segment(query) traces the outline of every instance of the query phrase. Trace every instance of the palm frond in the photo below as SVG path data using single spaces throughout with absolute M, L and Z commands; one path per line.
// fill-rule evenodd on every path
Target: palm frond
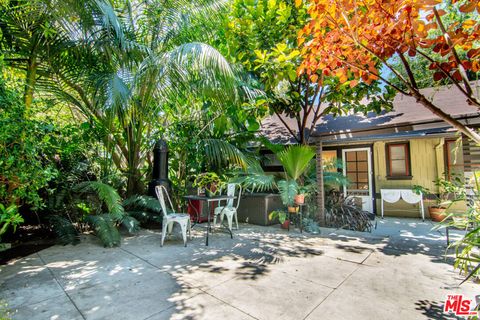
M 110 214 L 111 214 L 115 221 L 121 222 L 124 214 L 124 209 L 121 202 L 121 197 L 115 189 L 109 185 L 98 181 L 88 181 L 80 183 L 74 187 L 74 190 L 82 193 L 91 192 L 95 193 L 98 197 L 107 207 Z
M 92 215 L 87 217 L 86 220 L 93 228 L 97 237 L 99 238 L 105 247 L 112 247 L 119 246 L 121 242 L 120 234 L 116 227 L 115 222 L 109 214 L 102 214 L 100 215 Z
M 139 231 L 140 229 L 139 221 L 134 217 L 129 215 L 124 215 L 121 221 L 121 224 L 126 228 L 129 233 L 135 233 Z
M 124 200 L 122 204 L 127 210 L 136 209 L 140 209 L 149 210 L 158 213 L 162 212 L 161 211 L 161 207 L 159 201 L 155 198 L 150 196 L 142 195 L 135 195 Z
M 223 140 L 217 139 L 204 139 L 201 147 L 203 148 L 202 152 L 205 156 L 208 162 L 212 165 L 218 167 L 226 166 L 231 165 L 236 165 L 246 169 L 247 165 L 247 159 L 245 155 L 236 147 L 229 143 Z
M 308 167 L 311 161 L 315 155 L 315 151 L 310 146 L 300 145 L 293 145 L 276 154 L 278 158 L 282 164 L 289 178 L 296 180 L 303 174 Z
M 234 178 L 231 179 L 231 182 L 241 184 L 244 189 L 253 192 L 263 192 L 272 190 L 276 188 L 275 176 L 271 175 L 265 173 L 259 162 L 251 159 L 249 161 L 247 158 L 247 167 L 243 170 L 236 170 L 232 171 Z
M 55 233 L 60 244 L 65 245 L 70 244 L 75 245 L 80 242 L 80 238 L 78 232 L 69 220 L 61 216 L 57 215 L 52 215 L 47 217 L 48 222 L 50 223 L 52 228 Z

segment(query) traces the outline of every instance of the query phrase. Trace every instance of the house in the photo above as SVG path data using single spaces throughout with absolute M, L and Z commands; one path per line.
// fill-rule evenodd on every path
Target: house
M 438 189 L 432 181 L 445 175 L 449 177 L 454 174 L 469 175 L 476 169 L 480 169 L 480 148 L 458 133 L 449 125 L 418 103 L 411 97 L 398 94 L 393 102 L 393 110 L 389 112 L 362 114 L 351 114 L 340 116 L 325 115 L 318 123 L 310 136 L 310 143 L 316 145 L 317 155 L 317 178 L 322 176 L 322 163 L 326 161 L 339 160 L 343 163 L 343 172 L 352 182 L 343 188 L 343 194 L 361 197 L 363 209 L 377 214 L 381 214 L 381 189 L 404 189 L 411 190 L 414 185 L 420 185 L 438 193 Z M 445 112 L 452 115 L 460 121 L 472 127 L 480 127 L 480 114 L 476 108 L 467 104 L 465 96 L 452 86 L 423 89 L 423 93 Z M 262 122 L 262 133 L 273 142 L 282 143 L 293 143 L 292 139 L 277 117 L 273 116 Z M 385 215 L 419 217 L 419 204 L 411 204 L 400 201 L 392 204 L 385 204 Z M 323 207 L 323 193 L 318 198 L 319 207 Z M 430 203 L 427 198 L 425 205 L 425 214 L 428 218 L 426 207 Z M 322 187 L 322 179 L 318 181 Z

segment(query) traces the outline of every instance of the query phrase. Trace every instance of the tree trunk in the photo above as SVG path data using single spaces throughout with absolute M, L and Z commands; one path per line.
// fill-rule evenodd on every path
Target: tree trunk
M 127 181 L 127 187 L 126 196 L 128 197 L 132 196 L 136 194 L 142 194 L 144 191 L 144 184 L 142 180 L 142 176 L 140 170 L 137 168 L 129 168 L 128 172 Z
M 318 141 L 316 144 L 316 166 L 317 178 L 318 190 L 317 199 L 318 215 L 318 219 L 320 226 L 326 226 L 325 208 L 324 193 L 323 173 L 322 146 L 322 142 Z
M 27 68 L 26 80 L 25 81 L 24 100 L 27 112 L 30 108 L 33 100 L 34 89 L 36 81 L 36 72 L 37 70 L 36 59 L 34 56 L 29 58 Z
M 418 103 L 420 103 L 429 110 L 436 115 L 441 119 L 447 123 L 451 125 L 456 129 L 474 141 L 477 145 L 480 144 L 480 136 L 475 130 L 468 127 L 459 121 L 455 119 L 450 115 L 446 113 L 436 106 L 417 90 L 411 90 L 412 96 L 416 98 Z

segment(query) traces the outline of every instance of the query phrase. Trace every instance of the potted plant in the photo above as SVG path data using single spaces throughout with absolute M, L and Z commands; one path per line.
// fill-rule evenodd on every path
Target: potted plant
M 298 191 L 298 187 L 297 183 L 293 180 L 280 180 L 277 184 L 280 194 L 283 205 L 288 209 L 286 210 L 278 210 L 272 211 L 269 215 L 269 219 L 272 220 L 278 218 L 279 221 L 284 229 L 288 228 L 289 224 L 289 213 L 294 214 L 298 212 L 298 206 L 295 205 L 295 197 Z
M 291 146 L 276 154 L 285 171 L 286 178 L 287 182 L 293 180 L 296 184 L 297 193 L 294 196 L 293 202 L 297 204 L 303 204 L 305 200 L 305 196 L 309 190 L 308 186 L 304 186 L 303 183 L 302 175 L 308 167 L 315 154 L 315 153 L 311 147 L 302 145 L 298 145 L 294 146 Z M 298 211 L 298 207 L 294 210 Z
M 207 173 L 202 173 L 196 176 L 195 180 L 193 185 L 197 187 L 205 190 L 205 195 L 208 197 L 214 196 L 219 189 L 220 181 L 220 179 L 216 173 L 212 172 L 205 172 Z
M 295 204 L 300 205 L 305 203 L 305 198 L 309 196 L 311 194 L 315 192 L 316 185 L 315 187 L 315 185 L 310 183 L 311 184 L 308 184 L 301 186 L 298 187 L 298 192 L 294 199 L 295 203 Z
M 446 210 L 455 202 L 467 199 L 466 198 L 466 191 L 463 180 L 457 175 L 452 174 L 449 180 L 444 178 L 436 179 L 433 184 L 438 187 L 439 193 L 438 195 L 427 188 L 419 185 L 414 185 L 412 189 L 416 194 L 430 195 L 431 197 L 435 199 L 435 204 L 427 208 L 432 221 L 439 222 L 443 221 L 447 216 Z

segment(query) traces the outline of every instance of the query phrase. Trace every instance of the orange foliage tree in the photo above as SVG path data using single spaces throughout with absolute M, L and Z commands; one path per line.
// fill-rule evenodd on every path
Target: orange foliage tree
M 472 109 L 480 110 L 480 102 L 471 82 L 471 75 L 478 75 L 480 68 L 480 25 L 479 21 L 480 1 L 400 0 L 311 0 L 308 10 L 311 19 L 298 34 L 298 40 L 302 48 L 303 61 L 298 70 L 299 75 L 305 74 L 316 78 L 318 74 L 335 75 L 343 82 L 349 82 L 353 88 L 360 81 L 367 83 L 380 80 L 402 93 L 413 97 L 426 108 L 476 142 L 480 144 L 480 135 L 475 131 L 443 111 L 422 94 L 411 66 L 412 59 L 418 58 L 427 59 L 434 81 L 446 79 L 461 92 Z M 392 59 L 398 59 L 404 70 L 400 71 L 393 66 Z

